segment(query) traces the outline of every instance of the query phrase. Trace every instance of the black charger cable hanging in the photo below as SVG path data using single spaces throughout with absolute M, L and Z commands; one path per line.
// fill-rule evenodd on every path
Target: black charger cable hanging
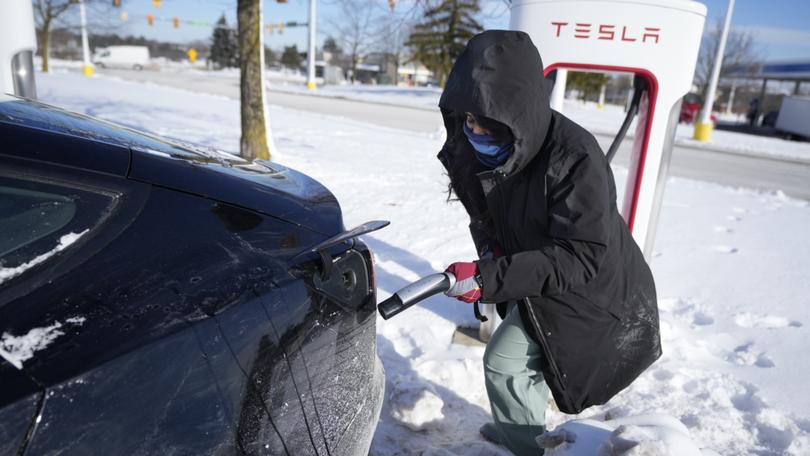
M 619 131 L 613 141 L 606 155 L 608 162 L 611 162 L 625 137 L 627 131 L 635 116 L 637 115 L 642 96 L 642 95 L 648 91 L 648 84 L 646 79 L 637 75 L 634 78 L 634 92 L 632 100 L 623 123 Z

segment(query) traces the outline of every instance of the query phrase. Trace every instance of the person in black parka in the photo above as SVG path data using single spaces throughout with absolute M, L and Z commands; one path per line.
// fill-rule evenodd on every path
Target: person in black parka
M 475 261 L 453 263 L 447 270 L 455 274 L 458 282 L 447 294 L 467 302 L 498 303 L 498 312 L 505 318 L 488 343 L 484 361 L 486 384 L 495 423 L 488 431 L 517 454 L 539 454 L 533 438 L 544 431 L 545 400 L 549 388 L 560 411 L 575 414 L 592 405 L 605 403 L 661 356 L 656 294 L 652 273 L 617 208 L 614 179 L 609 164 L 592 134 L 550 107 L 541 58 L 529 35 L 518 31 L 489 30 L 473 37 L 452 68 L 439 102 L 448 136 L 438 156 L 448 173 L 452 189 L 469 214 L 471 235 L 481 258 Z

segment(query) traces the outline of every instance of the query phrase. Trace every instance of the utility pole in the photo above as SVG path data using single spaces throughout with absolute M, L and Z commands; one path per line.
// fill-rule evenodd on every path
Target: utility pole
M 90 58 L 89 44 L 88 40 L 86 14 L 84 0 L 79 0 L 80 19 L 83 51 L 83 74 L 86 76 L 93 76 L 94 70 Z
M 722 64 L 726 42 L 731 20 L 735 0 L 729 0 L 728 6 L 715 60 L 713 67 L 704 105 L 694 129 L 694 139 L 701 141 L 709 141 L 713 127 L 711 120 L 711 114 L 720 72 Z
M 316 23 L 316 0 L 309 0 L 309 12 L 308 29 L 309 33 L 308 38 L 308 66 L 307 87 L 310 91 L 316 89 L 315 74 Z

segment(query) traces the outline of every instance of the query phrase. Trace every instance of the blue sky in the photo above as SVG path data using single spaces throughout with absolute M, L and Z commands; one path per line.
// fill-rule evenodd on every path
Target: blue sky
M 737 0 L 732 19 L 732 27 L 748 29 L 753 33 L 762 52 L 768 60 L 789 59 L 799 59 L 810 60 L 810 0 Z M 208 39 L 212 33 L 210 28 L 182 24 L 180 29 L 174 29 L 170 22 L 157 21 L 153 27 L 146 26 L 145 14 L 152 13 L 157 17 L 169 19 L 177 15 L 182 20 L 215 22 L 224 11 L 230 24 L 235 22 L 236 0 L 163 0 L 161 8 L 153 8 L 150 0 L 124 0 L 121 10 L 129 13 L 131 19 L 120 27 L 119 33 L 137 35 L 174 42 L 186 42 L 196 39 Z M 264 23 L 283 21 L 306 21 L 308 0 L 289 0 L 285 5 L 274 1 L 264 1 Z M 486 28 L 504 28 L 508 26 L 509 11 L 502 0 L 481 0 L 486 14 L 483 21 Z M 307 28 L 287 29 L 282 34 L 265 35 L 265 43 L 275 49 L 288 45 L 296 44 L 301 48 L 306 48 Z M 328 34 L 328 20 L 339 17 L 339 0 L 318 0 L 318 45 Z M 728 4 L 727 0 L 702 0 L 708 9 L 707 26 L 713 26 L 716 20 L 723 18 Z M 397 12 L 405 11 L 413 4 L 413 0 L 398 0 Z M 388 0 L 372 0 L 386 6 Z

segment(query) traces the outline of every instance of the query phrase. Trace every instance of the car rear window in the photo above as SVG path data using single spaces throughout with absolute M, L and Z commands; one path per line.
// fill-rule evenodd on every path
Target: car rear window
M 76 204 L 74 200 L 66 196 L 43 192 L 5 186 L 0 186 L 0 233 L 4 233 L 0 240 L 0 259 L 43 238 L 64 228 L 74 217 L 76 213 Z

